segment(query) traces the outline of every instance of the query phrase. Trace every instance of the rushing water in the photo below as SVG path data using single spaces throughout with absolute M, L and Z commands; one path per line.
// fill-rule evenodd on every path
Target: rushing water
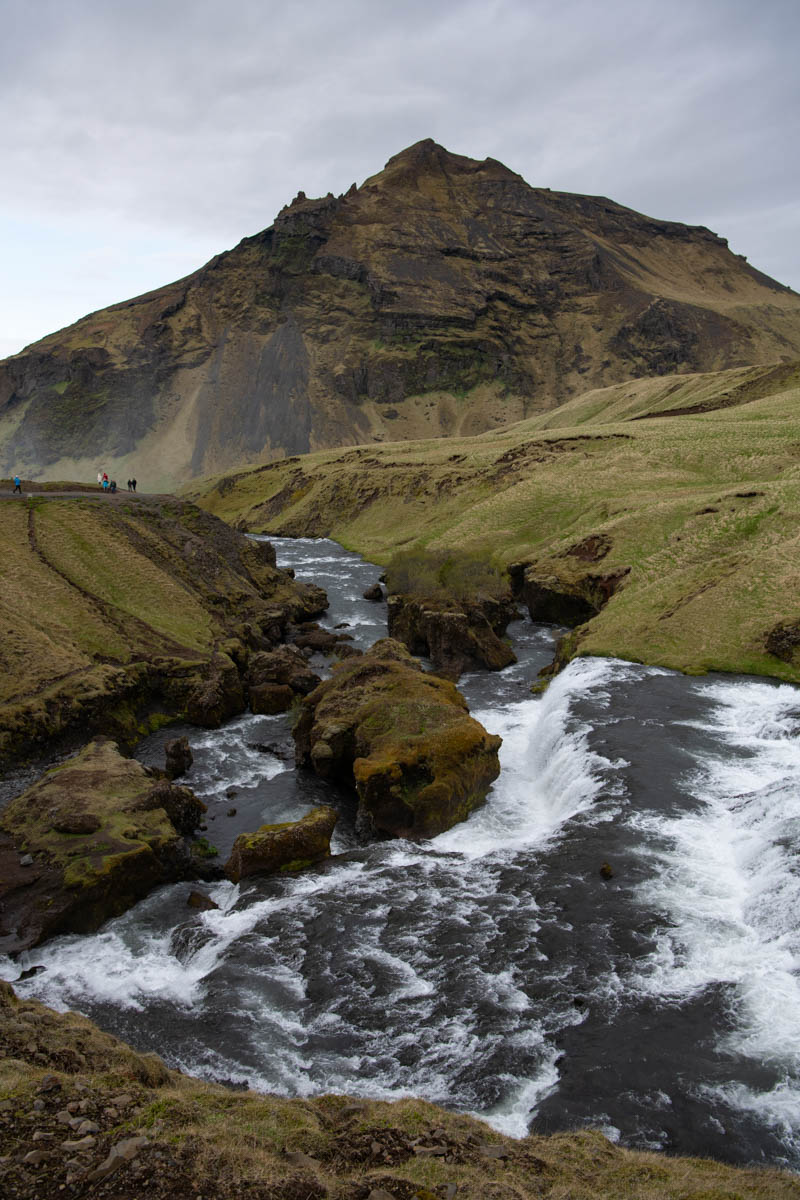
M 58 1007 L 75 1006 L 111 1031 L 187 1070 L 293 1096 L 335 1091 L 387 1099 L 411 1094 L 481 1115 L 508 1134 L 592 1125 L 629 1145 L 800 1167 L 800 992 L 798 988 L 800 885 L 800 691 L 747 678 L 693 678 L 602 658 L 575 661 L 536 699 L 528 685 L 552 655 L 554 631 L 519 621 L 511 630 L 520 662 L 500 674 L 469 674 L 460 682 L 475 717 L 503 738 L 501 775 L 484 807 L 466 822 L 429 842 L 358 845 L 350 801 L 294 769 L 287 718 L 248 715 L 215 732 L 189 731 L 196 761 L 186 781 L 209 803 L 209 837 L 226 855 L 235 828 L 297 817 L 324 798 L 342 809 L 329 864 L 292 877 L 213 886 L 219 910 L 187 916 L 185 884 L 161 890 L 91 937 L 64 937 L 0 967 L 7 979 L 33 964 L 45 968 L 19 988 Z M 279 561 L 328 589 L 328 626 L 346 622 L 357 646 L 385 634 L 385 608 L 360 599 L 377 570 L 328 542 L 278 541 Z M 164 733 L 140 747 L 142 761 L 160 761 Z

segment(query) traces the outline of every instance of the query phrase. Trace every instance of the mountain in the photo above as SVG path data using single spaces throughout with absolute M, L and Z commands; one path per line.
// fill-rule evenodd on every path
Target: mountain
M 99 465 L 117 475 L 136 474 L 147 490 L 227 469 L 329 447 L 401 438 L 476 434 L 553 408 L 584 391 L 646 376 L 787 361 L 800 356 L 800 296 L 753 269 L 710 230 L 645 217 L 611 201 L 535 188 L 496 160 L 473 161 L 425 139 L 389 160 L 384 170 L 341 196 L 309 199 L 301 192 L 270 226 L 176 283 L 100 311 L 0 362 L 0 470 L 46 478 L 93 477 Z

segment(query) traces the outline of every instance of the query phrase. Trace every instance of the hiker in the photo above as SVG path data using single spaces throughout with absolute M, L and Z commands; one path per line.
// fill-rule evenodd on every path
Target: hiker
M 130 478 L 127 482 L 127 489 L 130 493 L 132 489 L 131 482 Z
M 107 493 L 109 488 L 109 481 L 107 475 L 104 475 L 102 482 L 102 486 L 104 493 Z
M 102 471 L 98 471 L 97 476 L 97 482 L 98 486 L 102 486 L 103 477 L 103 473 Z
M 117 485 L 115 480 L 111 480 L 110 485 L 110 493 L 115 494 L 117 490 Z
M 21 481 L 19 476 L 15 474 L 14 481 L 14 486 L 13 493 L 19 493 L 21 496 Z
M 131 488 L 134 493 L 136 492 L 137 484 L 137 482 L 135 478 L 131 480 Z

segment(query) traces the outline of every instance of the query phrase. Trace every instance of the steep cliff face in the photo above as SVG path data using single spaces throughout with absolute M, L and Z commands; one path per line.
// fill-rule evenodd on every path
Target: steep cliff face
M 535 189 L 501 163 L 456 156 L 427 139 L 389 160 L 384 170 L 343 196 L 311 200 L 300 193 L 270 227 L 175 284 L 96 313 L 0 364 L 0 468 L 51 478 L 93 473 L 100 461 L 120 478 L 128 470 L 155 487 L 228 468 L 333 446 L 406 437 L 472 434 L 554 407 L 581 391 L 644 375 L 781 361 L 800 355 L 800 297 L 750 267 L 709 230 L 653 220 L 607 200 Z

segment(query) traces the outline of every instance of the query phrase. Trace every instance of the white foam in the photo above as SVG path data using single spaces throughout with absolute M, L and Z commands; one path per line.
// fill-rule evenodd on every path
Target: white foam
M 760 1107 L 765 1114 L 792 1111 L 794 1122 L 800 1120 L 800 935 L 797 918 L 800 907 L 800 876 L 796 869 L 800 806 L 800 694 L 794 688 L 747 682 L 710 684 L 703 692 L 714 706 L 706 726 L 724 743 L 720 752 L 706 759 L 684 782 L 697 804 L 692 810 L 667 816 L 647 815 L 632 822 L 650 841 L 642 851 L 652 867 L 652 878 L 639 889 L 640 900 L 662 912 L 668 921 L 651 955 L 641 962 L 630 983 L 651 994 L 683 1000 L 713 985 L 725 985 L 733 1030 L 720 1039 L 721 1050 L 776 1067 L 788 1075 L 782 1088 L 760 1094 L 739 1086 L 719 1089 L 718 1095 L 743 1107 Z
M 628 764 L 622 760 L 612 761 L 589 749 L 590 726 L 575 722 L 571 710 L 575 697 L 591 689 L 593 695 L 602 702 L 604 686 L 626 668 L 607 659 L 586 658 L 575 661 L 551 683 L 543 697 L 510 704 L 505 710 L 474 711 L 473 717 L 504 739 L 500 752 L 501 782 L 492 789 L 490 802 L 472 815 L 467 823 L 456 826 L 436 839 L 436 849 L 460 853 L 472 858 L 533 845 L 543 846 L 558 833 L 569 819 L 590 810 L 601 793 L 613 792 L 613 773 Z M 611 820 L 616 810 L 611 806 L 597 812 L 596 820 Z

